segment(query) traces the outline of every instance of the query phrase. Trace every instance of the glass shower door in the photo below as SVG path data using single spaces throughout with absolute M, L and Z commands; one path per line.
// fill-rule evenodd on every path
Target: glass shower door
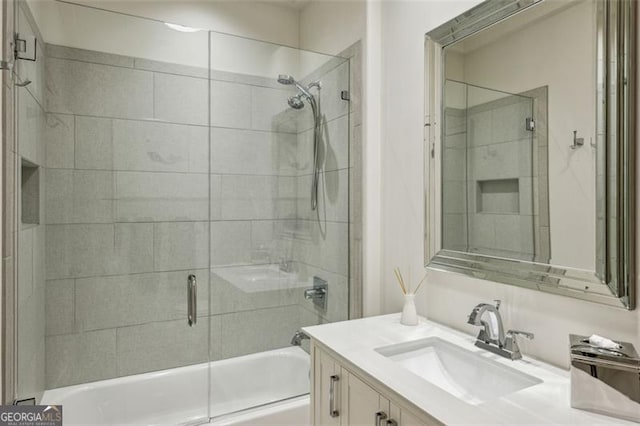
M 184 32 L 184 28 L 68 3 L 56 2 L 33 2 L 46 24 L 40 30 L 38 57 L 28 77 L 33 83 L 16 88 L 18 103 L 18 149 L 23 167 L 23 199 L 27 191 L 40 196 L 40 203 L 22 203 L 22 223 L 20 228 L 21 268 L 18 288 L 21 302 L 18 321 L 18 397 L 36 396 L 46 390 L 47 403 L 64 403 L 68 422 L 86 425 L 89 420 L 75 417 L 81 410 L 66 398 L 63 388 L 165 370 L 167 374 L 132 378 L 124 388 L 116 388 L 104 403 L 113 409 L 99 411 L 105 424 L 152 423 L 180 424 L 208 419 L 209 300 L 209 129 L 208 32 L 200 31 Z M 22 26 L 30 25 L 32 34 L 38 34 L 26 3 L 20 2 Z M 189 293 L 188 275 L 197 276 L 197 293 Z M 183 390 L 177 386 L 184 374 L 193 376 Z M 151 382 L 151 389 L 135 388 Z M 33 311 L 46 313 L 41 316 L 28 314 Z M 36 368 L 26 363 L 42 362 Z M 91 385 L 79 391 L 91 392 Z
M 445 126 L 443 160 L 443 245 L 445 249 L 532 261 L 542 249 L 540 210 L 548 207 L 542 205 L 545 201 L 538 190 L 539 173 L 545 173 L 546 165 L 539 164 L 547 158 L 540 155 L 534 134 L 528 127 L 534 118 L 533 101 L 531 97 L 508 93 L 450 80 L 445 82 Z
M 349 319 L 349 102 L 341 98 L 341 92 L 349 90 L 349 60 L 258 41 L 211 32 L 211 219 L 211 354 L 213 362 L 211 373 L 211 416 L 216 417 L 309 393 L 308 356 L 300 347 L 291 345 L 293 334 L 303 326 Z M 317 183 L 317 204 L 311 201 L 315 198 L 314 179 Z

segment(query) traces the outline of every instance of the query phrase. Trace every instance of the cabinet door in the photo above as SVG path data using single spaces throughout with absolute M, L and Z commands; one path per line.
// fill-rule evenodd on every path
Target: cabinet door
M 345 408 L 344 418 L 348 426 L 385 426 L 386 422 L 389 418 L 389 400 L 383 397 L 376 391 L 354 375 L 344 370 L 345 382 L 343 385 L 344 395 L 342 404 Z
M 427 424 L 418 417 L 407 410 L 401 409 L 396 405 L 392 401 L 390 405 L 390 409 L 391 419 L 384 426 L 424 426 Z
M 315 426 L 340 425 L 342 413 L 340 409 L 340 397 L 341 381 L 340 366 L 325 352 L 314 346 L 314 360 L 313 407 L 313 423 Z

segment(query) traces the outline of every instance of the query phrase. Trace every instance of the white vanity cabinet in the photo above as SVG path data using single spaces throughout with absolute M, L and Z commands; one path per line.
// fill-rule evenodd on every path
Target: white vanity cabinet
M 545 425 L 588 424 L 633 424 L 628 422 L 577 409 L 570 407 L 570 378 L 568 372 L 525 356 L 521 361 L 513 361 L 474 346 L 476 338 L 421 318 L 418 326 L 411 327 L 400 324 L 400 313 L 302 328 L 303 332 L 311 338 L 311 418 L 313 426 L 428 426 L 446 424 L 485 425 L 511 425 L 524 423 Z M 384 354 L 391 348 L 406 347 L 421 348 L 427 340 L 435 350 L 451 350 L 457 361 L 442 363 L 443 375 L 453 368 L 463 380 L 435 384 L 430 377 L 410 369 L 398 359 L 393 359 Z M 426 358 L 410 358 L 417 362 L 433 362 Z M 450 359 L 443 351 L 436 359 Z
M 372 384 L 373 380 L 353 373 L 357 368 L 345 362 L 339 361 L 336 356 L 331 355 L 327 349 L 312 340 L 311 349 L 312 362 L 311 387 L 311 403 L 313 426 L 333 425 L 348 426 L 423 426 L 439 424 L 426 416 L 418 414 L 411 410 L 399 398 L 390 396 L 390 392 L 379 386 Z

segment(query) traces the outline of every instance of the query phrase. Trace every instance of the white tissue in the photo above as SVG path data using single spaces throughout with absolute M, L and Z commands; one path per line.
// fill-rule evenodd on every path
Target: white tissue
M 622 347 L 621 345 L 607 338 L 594 334 L 589 337 L 588 341 L 590 344 L 601 348 L 612 350 L 617 349 L 621 349 Z

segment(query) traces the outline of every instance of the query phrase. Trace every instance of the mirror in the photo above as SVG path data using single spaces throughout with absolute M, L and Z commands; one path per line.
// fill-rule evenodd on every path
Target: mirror
M 426 116 L 427 142 L 425 253 L 429 267 L 633 309 L 635 300 L 634 275 L 635 160 L 634 105 L 635 2 L 631 0 L 488 0 L 427 34 L 426 48 L 428 71 Z

